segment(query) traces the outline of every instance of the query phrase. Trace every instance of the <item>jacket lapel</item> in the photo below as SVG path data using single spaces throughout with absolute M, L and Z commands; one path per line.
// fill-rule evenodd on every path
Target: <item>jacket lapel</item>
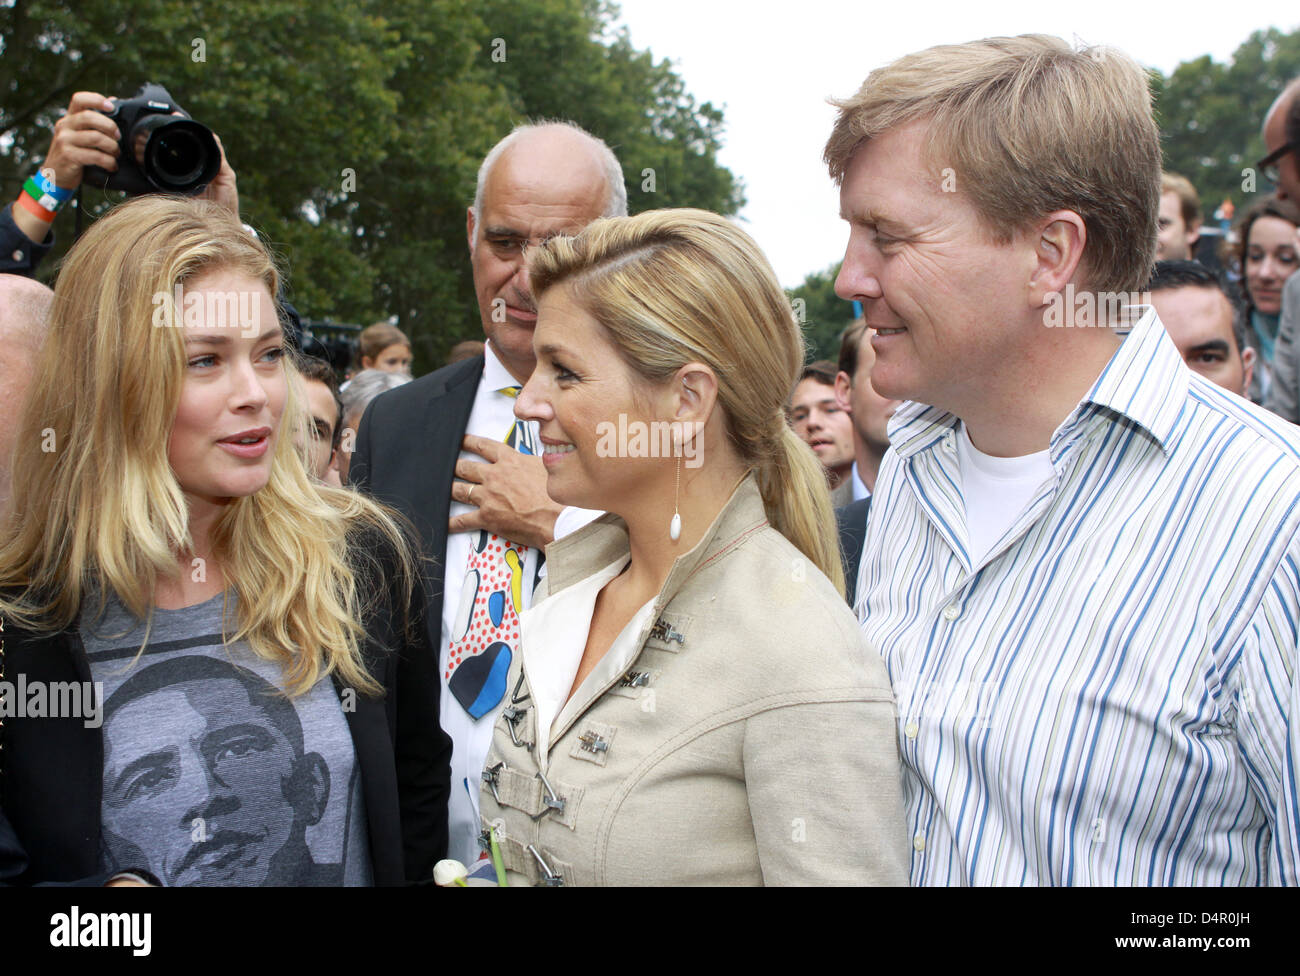
M 643 622 L 635 644 L 639 654 L 664 611 L 689 579 L 700 569 L 727 554 L 768 523 L 755 475 L 751 471 L 737 485 L 728 501 L 694 547 L 676 559 L 647 619 Z M 608 513 L 577 532 L 547 547 L 548 567 L 548 594 L 555 594 L 601 570 L 629 552 L 626 523 L 616 515 Z M 602 686 L 584 685 L 580 703 L 576 698 L 562 706 L 562 719 L 548 740 L 551 748 L 608 688 L 611 681 Z M 627 664 L 635 663 L 635 655 Z
M 408 449 L 422 453 L 427 463 L 408 465 L 416 480 L 408 486 L 409 498 L 425 498 L 425 504 L 416 506 L 416 510 L 428 514 L 417 525 L 423 552 L 428 558 L 423 570 L 427 579 L 428 609 L 426 625 L 431 647 L 437 649 L 441 642 L 442 604 L 445 574 L 445 562 L 451 494 L 456 462 L 472 409 L 484 362 L 481 356 L 472 361 L 475 365 L 449 378 L 444 387 L 429 398 L 418 434 L 412 438 L 407 432 L 394 432 L 394 440 L 400 437 Z

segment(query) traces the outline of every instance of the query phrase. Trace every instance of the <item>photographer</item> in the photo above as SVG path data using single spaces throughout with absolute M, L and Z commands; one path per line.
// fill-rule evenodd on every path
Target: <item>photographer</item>
M 114 112 L 114 102 L 97 92 L 78 92 L 71 97 L 66 114 L 56 123 L 48 152 L 34 179 L 38 187 L 50 179 L 58 191 L 46 199 L 55 204 L 54 209 L 41 206 L 27 189 L 20 190 L 19 197 L 0 211 L 0 272 L 34 276 L 36 267 L 54 244 L 52 225 L 59 208 L 68 202 L 82 182 L 84 167 L 94 165 L 114 173 L 118 168 L 120 130 L 107 113 Z M 214 136 L 221 151 L 221 165 L 217 175 L 200 196 L 224 207 L 236 215 L 239 211 L 236 177 L 226 158 L 219 138 Z M 55 196 L 65 196 L 55 203 Z

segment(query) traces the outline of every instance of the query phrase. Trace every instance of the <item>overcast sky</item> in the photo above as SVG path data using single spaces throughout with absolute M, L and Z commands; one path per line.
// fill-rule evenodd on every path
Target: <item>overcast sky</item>
M 825 99 L 853 93 L 871 69 L 916 49 L 988 36 L 1037 32 L 1118 47 L 1143 64 L 1169 74 L 1180 62 L 1209 54 L 1222 63 L 1253 31 L 1273 25 L 1289 33 L 1300 25 L 1300 9 L 1294 0 L 1256 0 L 1240 6 L 1223 2 L 1148 5 L 1135 0 L 1089 0 L 1074 5 L 1010 0 L 989 11 L 980 4 L 935 0 L 924 2 L 858 3 L 853 0 L 785 0 L 779 3 L 729 2 L 725 0 L 619 0 L 634 45 L 673 62 L 697 102 L 710 101 L 725 108 L 726 131 L 720 161 L 744 181 L 748 203 L 740 218 L 769 256 L 786 288 L 799 284 L 807 273 L 824 269 L 842 257 L 848 229 L 838 218 L 838 195 L 819 159 L 835 114 Z

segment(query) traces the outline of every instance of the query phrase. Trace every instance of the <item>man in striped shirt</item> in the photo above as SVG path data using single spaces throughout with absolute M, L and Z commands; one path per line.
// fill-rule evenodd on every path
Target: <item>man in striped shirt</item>
M 1162 165 L 1145 76 L 1131 60 L 1110 50 L 1074 50 L 1057 38 L 1026 36 L 929 49 L 875 71 L 841 109 L 825 153 L 851 234 L 836 292 L 862 302 L 877 358 L 871 379 L 880 394 L 912 400 L 897 410 L 874 496 L 855 602 L 866 635 L 888 665 L 897 695 L 914 884 L 1297 884 L 1297 630 L 1300 620 L 1300 435 L 1274 417 L 1190 372 L 1152 310 L 1129 299 L 1151 272 Z

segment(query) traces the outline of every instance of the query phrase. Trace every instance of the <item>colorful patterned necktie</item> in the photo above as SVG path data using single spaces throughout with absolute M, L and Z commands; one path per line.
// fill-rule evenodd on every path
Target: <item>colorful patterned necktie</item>
M 516 420 L 512 422 L 504 440 L 506 444 L 525 454 L 537 455 L 535 435 L 532 428 L 527 422 Z M 522 387 L 518 385 L 503 387 L 496 391 L 512 399 L 517 399 Z
M 474 533 L 448 653 L 448 662 L 444 678 L 457 702 L 476 720 L 489 713 L 503 698 L 511 660 L 518 645 L 525 558 L 529 547 L 509 541 L 484 529 Z M 503 442 L 525 454 L 536 454 L 533 432 L 526 422 L 513 420 Z M 514 400 L 522 387 L 510 386 L 495 391 Z

